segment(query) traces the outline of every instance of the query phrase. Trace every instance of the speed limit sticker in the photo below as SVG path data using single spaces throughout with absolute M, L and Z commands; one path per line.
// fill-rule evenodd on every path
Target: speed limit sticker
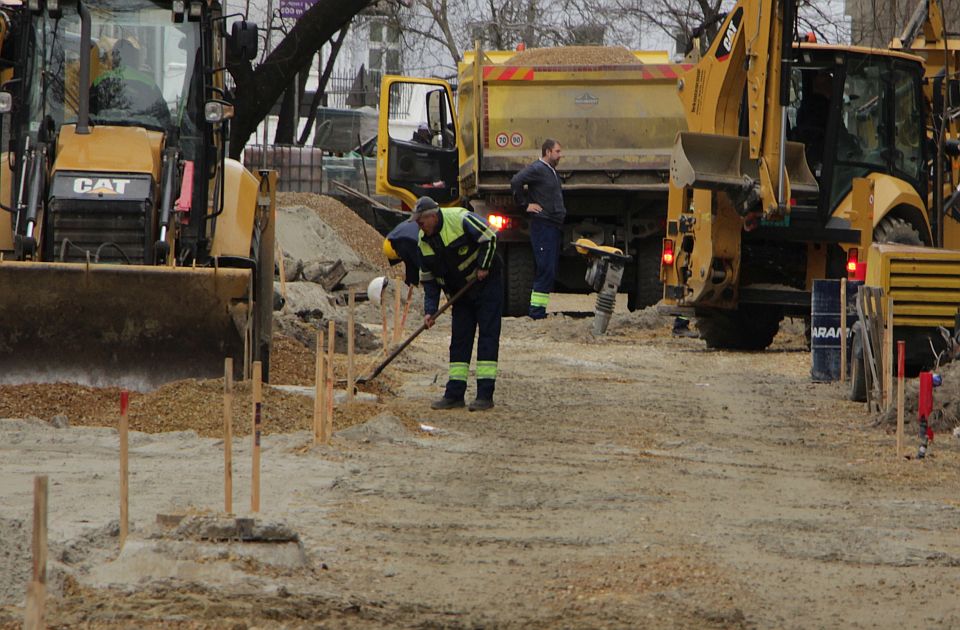
M 502 148 L 507 146 L 509 141 L 508 135 L 505 133 L 499 133 L 496 138 L 496 142 L 497 146 Z
M 522 134 L 516 132 L 512 134 L 510 139 L 512 146 L 517 147 L 521 146 L 523 142 L 523 138 Z

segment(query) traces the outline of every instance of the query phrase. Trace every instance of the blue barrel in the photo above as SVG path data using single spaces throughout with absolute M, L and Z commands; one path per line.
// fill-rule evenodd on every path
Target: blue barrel
M 814 280 L 811 304 L 811 350 L 812 358 L 811 379 L 816 382 L 829 382 L 839 380 L 840 374 L 840 346 L 841 342 L 840 315 L 840 279 Z M 856 296 L 862 281 L 847 281 L 847 350 L 848 366 L 851 357 L 850 343 L 853 324 L 858 320 L 856 308 Z

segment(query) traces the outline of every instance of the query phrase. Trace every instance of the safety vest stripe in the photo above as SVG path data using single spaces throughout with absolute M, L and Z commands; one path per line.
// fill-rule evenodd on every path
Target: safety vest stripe
M 532 290 L 530 300 L 530 306 L 541 307 L 545 308 L 548 306 L 550 297 L 549 293 L 544 293 L 533 291 Z
M 487 269 L 491 268 L 496 249 L 496 233 L 488 224 L 471 214 L 467 214 L 464 218 L 479 231 L 481 232 L 480 243 L 488 242 L 487 250 L 484 257 L 479 263 L 480 268 Z
M 460 362 L 451 362 L 449 366 L 449 380 L 456 381 L 466 381 L 469 373 L 469 364 Z
M 477 361 L 476 373 L 477 379 L 495 379 L 497 375 L 497 368 L 498 366 L 497 361 Z
M 476 259 L 478 254 L 478 250 L 475 250 L 463 261 L 458 265 L 458 270 L 462 271 L 466 270 L 469 266 L 473 264 Z

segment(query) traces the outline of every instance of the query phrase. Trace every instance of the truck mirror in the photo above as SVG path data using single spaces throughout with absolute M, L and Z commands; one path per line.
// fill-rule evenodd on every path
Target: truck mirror
M 444 91 L 441 89 L 431 91 L 427 95 L 427 108 L 428 124 L 431 131 L 438 134 L 443 128 L 444 96 Z
M 952 109 L 960 106 L 960 81 L 956 80 L 949 80 L 947 86 L 947 98 L 950 108 Z
M 232 57 L 239 59 L 250 61 L 256 58 L 258 51 L 258 28 L 255 23 L 246 21 L 233 22 L 231 29 L 231 33 L 228 39 L 228 46 Z

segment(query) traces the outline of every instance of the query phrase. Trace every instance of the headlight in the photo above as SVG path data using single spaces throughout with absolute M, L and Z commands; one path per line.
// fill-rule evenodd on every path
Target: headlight
M 204 117 L 207 123 L 213 124 L 221 122 L 232 118 L 234 114 L 234 107 L 223 101 L 213 100 L 205 103 L 204 110 Z

